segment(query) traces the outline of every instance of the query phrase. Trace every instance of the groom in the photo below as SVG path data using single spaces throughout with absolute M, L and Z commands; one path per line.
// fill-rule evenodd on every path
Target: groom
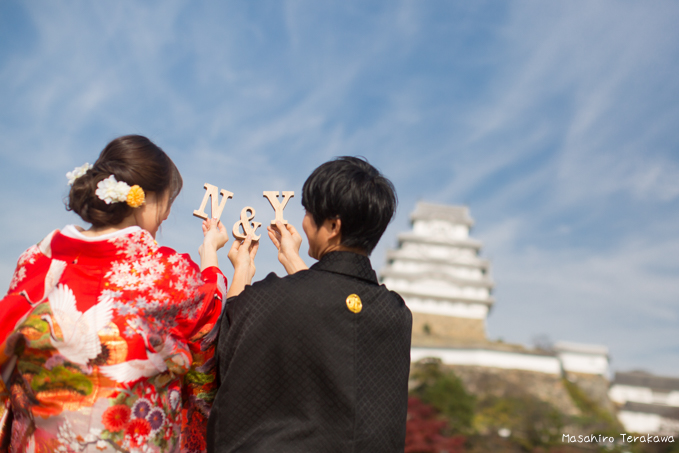
M 400 296 L 379 284 L 368 258 L 395 213 L 396 197 L 393 185 L 365 160 L 353 157 L 341 157 L 317 167 L 304 184 L 302 203 L 307 211 L 302 224 L 309 243 L 309 255 L 319 261 L 308 270 L 298 253 L 302 239 L 293 226 L 280 223 L 269 229 L 269 235 L 279 251 L 279 258 L 289 275 L 281 279 L 272 273 L 263 280 L 245 288 L 240 295 L 229 300 L 222 323 L 217 355 L 220 384 L 209 418 L 207 443 L 209 452 L 350 452 L 359 453 L 402 452 L 404 448 L 408 379 L 410 360 L 411 314 Z M 244 285 L 242 276 L 251 274 L 252 262 L 247 252 L 250 240 L 246 240 L 240 251 L 235 246 L 230 254 L 235 270 L 233 285 Z

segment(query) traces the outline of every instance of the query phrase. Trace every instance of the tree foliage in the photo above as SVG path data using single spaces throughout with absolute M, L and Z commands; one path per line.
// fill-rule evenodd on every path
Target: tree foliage
M 446 370 L 441 366 L 440 360 L 428 359 L 418 363 L 412 373 L 412 379 L 417 383 L 411 391 L 411 395 L 416 396 L 422 401 L 432 406 L 448 420 L 452 432 L 459 433 L 467 433 L 471 431 L 475 405 L 475 397 L 466 391 L 462 382 L 452 371 Z
M 447 421 L 439 416 L 435 408 L 422 402 L 418 397 L 410 397 L 408 403 L 408 417 L 406 427 L 406 443 L 404 453 L 463 453 L 465 440 L 464 436 L 457 436 L 449 437 L 442 434 L 450 430 Z
M 622 426 L 613 414 L 603 408 L 593 400 L 576 384 L 564 378 L 563 383 L 569 394 L 572 400 L 581 412 L 581 416 L 575 418 L 573 422 L 589 433 L 598 434 L 615 437 L 624 430 Z
M 526 451 L 531 451 L 538 447 L 549 447 L 561 444 L 561 432 L 564 425 L 564 419 L 561 413 L 549 403 L 540 400 L 529 394 L 525 393 L 516 395 L 499 397 L 495 396 L 489 396 L 479 400 L 475 422 L 475 426 L 479 431 L 493 434 L 502 429 L 508 430 L 512 441 L 518 444 Z

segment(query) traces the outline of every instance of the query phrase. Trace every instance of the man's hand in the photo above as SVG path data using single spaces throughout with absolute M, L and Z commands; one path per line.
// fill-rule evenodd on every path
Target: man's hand
M 201 271 L 212 266 L 218 266 L 217 251 L 224 246 L 229 239 L 229 237 L 225 227 L 219 220 L 212 218 L 203 221 L 202 228 L 204 236 L 204 240 L 199 249 L 199 254 L 201 258 Z
M 299 250 L 302 242 L 302 238 L 295 228 L 289 222 L 287 225 L 277 220 L 275 226 L 270 225 L 267 227 L 268 235 L 278 250 L 278 258 L 281 263 L 289 274 L 293 274 L 300 270 L 309 269 L 299 255 Z
M 234 275 L 227 293 L 227 298 L 236 296 L 242 292 L 246 285 L 251 284 L 252 279 L 255 275 L 256 269 L 254 261 L 259 245 L 259 241 L 253 241 L 252 236 L 248 235 L 244 241 L 234 241 L 228 254 L 228 257 L 234 267 Z

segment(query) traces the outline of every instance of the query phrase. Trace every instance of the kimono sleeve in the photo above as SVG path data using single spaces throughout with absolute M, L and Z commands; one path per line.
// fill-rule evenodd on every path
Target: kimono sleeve
M 215 345 L 226 294 L 226 279 L 217 267 L 206 268 L 201 274 L 197 265 L 186 257 L 190 265 L 182 276 L 188 284 L 195 283 L 192 292 L 181 312 L 177 327 L 180 331 L 178 334 L 185 339 L 192 357 L 191 367 L 184 376 L 183 395 L 183 424 L 182 444 L 186 450 L 192 450 L 197 445 L 202 445 L 207 434 L 207 420 L 217 389 L 217 381 L 215 361 Z
M 52 260 L 40 252 L 39 246 L 35 245 L 28 249 L 20 256 L 7 293 L 0 301 L 0 367 L 10 358 L 6 355 L 6 343 L 9 336 L 30 311 L 33 305 L 44 298 L 50 284 L 46 279 Z

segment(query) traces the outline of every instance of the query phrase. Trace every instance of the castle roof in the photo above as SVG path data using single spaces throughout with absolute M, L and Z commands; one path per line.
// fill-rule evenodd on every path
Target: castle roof
M 468 207 L 464 206 L 459 206 L 441 205 L 422 202 L 417 202 L 415 210 L 410 216 L 411 221 L 422 220 L 445 220 L 453 223 L 466 225 L 470 227 L 472 226 L 474 222 L 470 215 Z
M 443 238 L 434 238 L 415 234 L 411 232 L 406 232 L 398 234 L 398 239 L 401 243 L 406 242 L 424 243 L 425 244 L 450 246 L 475 249 L 476 250 L 480 249 L 483 244 L 479 241 L 471 238 L 463 240 L 459 240 Z
M 407 272 L 394 270 L 390 268 L 386 268 L 381 271 L 381 277 L 390 277 L 412 281 L 425 280 L 430 279 L 443 281 L 463 286 L 487 288 L 491 289 L 494 285 L 493 281 L 490 278 L 486 277 L 479 279 L 469 279 L 456 277 L 444 272 L 420 271 L 415 271 Z
M 630 372 L 616 372 L 613 384 L 640 387 L 645 387 L 660 391 L 679 391 L 679 378 L 657 376 L 643 371 L 634 371 Z
M 459 296 L 452 296 L 440 294 L 433 291 L 414 291 L 406 289 L 402 289 L 398 288 L 397 291 L 403 298 L 416 298 L 443 301 L 454 303 L 458 302 L 470 304 L 478 304 L 492 306 L 495 302 L 494 297 L 490 296 L 482 298 Z
M 452 261 L 448 258 L 425 257 L 409 253 L 400 249 L 386 250 L 386 256 L 387 260 L 393 260 L 419 262 L 444 265 L 453 263 L 456 266 L 482 269 L 487 271 L 490 266 L 490 261 L 486 259 L 477 256 L 471 257 L 467 257 L 464 261 L 458 260 Z
M 679 420 L 679 407 L 635 402 L 627 401 L 620 410 L 625 411 L 658 415 L 665 418 Z
M 586 344 L 569 342 L 564 341 L 560 341 L 553 344 L 553 349 L 558 352 L 566 352 L 586 354 L 597 355 L 606 355 L 607 357 L 609 351 L 607 346 L 601 345 Z

